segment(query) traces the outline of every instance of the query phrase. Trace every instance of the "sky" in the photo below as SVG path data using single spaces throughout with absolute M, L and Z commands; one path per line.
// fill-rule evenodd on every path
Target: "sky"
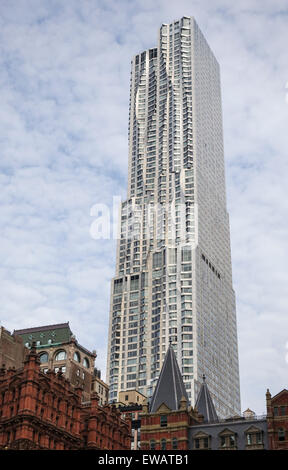
M 186 16 L 194 16 L 220 64 L 222 93 L 227 200 L 230 217 L 234 289 L 236 293 L 242 412 L 248 407 L 260 415 L 266 411 L 265 395 L 267 387 L 274 394 L 288 387 L 287 240 L 288 216 L 287 179 L 288 79 L 287 56 L 288 32 L 288 5 L 286 0 L 240 0 L 236 2 L 218 0 L 78 0 L 1 0 L 0 5 L 0 279 L 0 324 L 10 330 L 69 321 L 72 331 L 83 346 L 97 351 L 96 365 L 105 375 L 110 293 L 110 281 L 115 271 L 116 250 L 115 240 L 95 240 L 90 234 L 93 221 L 93 205 L 101 203 L 111 207 L 113 194 L 125 200 L 127 187 L 129 82 L 131 58 L 134 54 L 157 45 L 158 31 L 161 25 Z

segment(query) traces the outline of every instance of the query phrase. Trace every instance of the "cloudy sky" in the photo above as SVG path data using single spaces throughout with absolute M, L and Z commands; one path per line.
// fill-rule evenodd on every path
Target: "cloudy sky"
M 0 0 L 0 176 L 1 194 L 0 233 L 0 323 L 10 330 L 68 321 L 81 344 L 98 352 L 97 366 L 105 371 L 110 281 L 114 273 L 115 244 L 112 240 L 96 241 L 90 237 L 91 207 L 96 203 L 112 204 L 112 194 L 125 198 L 127 182 L 127 135 L 130 65 L 132 54 L 156 45 L 159 26 L 185 15 L 194 16 L 219 61 L 221 69 L 228 208 L 230 215 L 234 286 L 237 298 L 237 305 L 242 411 L 249 406 L 259 414 L 265 412 L 265 393 L 268 386 L 273 395 L 288 385 L 287 228 L 288 224 L 287 167 L 288 70 L 287 66 L 288 10 L 287 0 L 241 0 L 234 2 L 222 0 L 68 0 Z

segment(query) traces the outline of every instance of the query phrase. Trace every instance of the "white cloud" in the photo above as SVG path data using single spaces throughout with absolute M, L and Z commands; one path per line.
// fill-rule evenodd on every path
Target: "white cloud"
M 194 16 L 220 63 L 222 86 L 228 208 L 230 215 L 234 285 L 236 291 L 242 398 L 242 409 L 249 407 L 260 413 L 265 410 L 265 391 L 268 386 L 273 394 L 284 388 L 288 365 L 285 360 L 287 349 L 286 289 L 287 283 L 287 200 L 286 196 L 287 164 L 287 50 L 287 2 L 244 0 L 233 2 L 227 0 L 203 1 L 180 0 L 174 3 L 161 0 L 128 2 L 112 0 L 89 0 L 62 2 L 58 0 L 2 0 L 0 15 L 1 66 L 0 71 L 0 170 L 1 198 L 0 245 L 1 321 L 9 330 L 55 322 L 70 321 L 71 327 L 84 346 L 98 350 L 97 364 L 104 370 L 108 322 L 110 279 L 114 272 L 115 242 L 92 240 L 89 233 L 91 221 L 90 208 L 96 203 L 112 204 L 112 195 L 125 194 L 127 177 L 127 130 L 129 95 L 130 60 L 135 53 L 157 44 L 158 29 L 161 24 L 186 15 Z

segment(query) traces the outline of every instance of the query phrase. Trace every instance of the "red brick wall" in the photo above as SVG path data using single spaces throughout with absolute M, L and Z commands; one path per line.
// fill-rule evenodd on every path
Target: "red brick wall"
M 73 388 L 61 373 L 55 374 L 52 370 L 45 373 L 41 372 L 36 348 L 32 348 L 22 370 L 0 370 L 0 449 L 63 449 L 67 450 L 91 448 L 102 449 L 130 449 L 131 441 L 131 421 L 124 421 L 115 407 L 108 405 L 99 407 L 97 394 L 92 394 L 90 406 L 83 406 L 81 400 L 82 392 L 80 388 Z
M 177 439 L 177 449 L 182 450 L 188 450 L 188 435 L 189 415 L 187 410 L 179 410 L 171 413 L 167 413 L 167 427 L 161 427 L 161 415 L 157 414 L 145 415 L 141 415 L 141 449 L 146 450 L 150 449 L 151 440 L 155 440 L 155 450 L 161 450 L 161 440 L 166 439 L 166 450 L 172 450 L 173 437 Z
M 269 448 L 272 450 L 278 450 L 284 449 L 288 450 L 288 390 L 283 389 L 280 393 L 273 397 L 272 397 L 268 390 L 266 395 L 267 409 L 267 422 L 268 434 Z M 280 430 L 283 430 L 284 434 L 283 435 L 284 440 L 280 440 L 279 437 Z

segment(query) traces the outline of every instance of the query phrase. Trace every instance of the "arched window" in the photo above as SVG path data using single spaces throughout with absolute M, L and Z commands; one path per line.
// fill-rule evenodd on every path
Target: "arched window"
M 55 357 L 56 362 L 57 361 L 60 361 L 65 360 L 67 356 L 65 351 L 63 350 L 59 351 L 58 351 Z
M 78 362 L 79 364 L 80 362 L 80 354 L 78 352 L 74 352 L 74 356 L 73 357 L 74 361 Z
M 155 440 L 151 440 L 150 443 L 150 450 L 155 450 Z
M 172 440 L 172 449 L 177 449 L 178 447 L 178 442 L 176 437 L 173 437 Z
M 89 368 L 89 362 L 87 358 L 84 358 L 83 362 L 83 366 L 86 368 Z
M 161 442 L 161 450 L 166 450 L 166 439 L 162 439 Z
M 40 361 L 40 363 L 47 363 L 48 361 L 48 354 L 46 352 L 42 352 L 44 353 L 41 353 L 39 357 Z

